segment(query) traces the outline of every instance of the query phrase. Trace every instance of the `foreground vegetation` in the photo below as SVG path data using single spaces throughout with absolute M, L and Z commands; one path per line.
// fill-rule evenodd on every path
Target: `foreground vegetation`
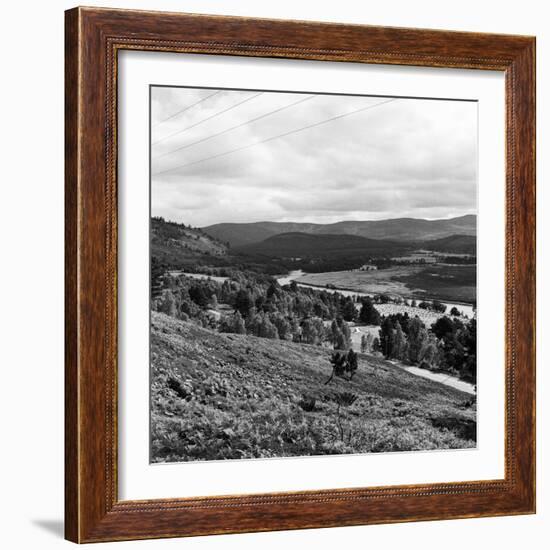
M 405 451 L 475 447 L 475 403 L 468 395 L 452 388 L 412 375 L 380 358 L 364 354 L 358 354 L 357 369 L 352 378 L 336 376 L 327 384 L 332 372 L 332 350 L 319 346 L 238 334 L 222 334 L 188 321 L 182 321 L 153 311 L 151 341 L 152 373 L 152 457 L 155 462 L 296 456 L 328 454 Z

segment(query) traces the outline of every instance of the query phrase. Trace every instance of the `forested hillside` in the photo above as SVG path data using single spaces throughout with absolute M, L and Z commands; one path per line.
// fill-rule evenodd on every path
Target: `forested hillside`
M 150 234 L 151 244 L 151 255 L 159 262 L 171 267 L 182 267 L 222 257 L 226 255 L 228 247 L 226 243 L 209 235 L 200 229 L 164 220 L 160 217 L 152 217 Z

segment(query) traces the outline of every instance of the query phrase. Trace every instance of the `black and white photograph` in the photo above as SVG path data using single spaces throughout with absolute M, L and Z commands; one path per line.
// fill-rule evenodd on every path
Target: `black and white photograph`
M 150 462 L 160 463 L 467 449 L 476 447 L 477 421 L 476 373 L 478 102 L 434 98 L 325 94 L 311 92 L 197 88 L 151 85 L 150 96 Z

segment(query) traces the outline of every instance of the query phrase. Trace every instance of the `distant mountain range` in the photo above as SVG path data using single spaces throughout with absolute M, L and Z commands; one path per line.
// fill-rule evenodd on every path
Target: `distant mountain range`
M 284 222 L 224 223 L 204 227 L 203 231 L 209 235 L 223 242 L 228 242 L 231 247 L 240 247 L 264 241 L 276 235 L 296 233 L 314 235 L 345 235 L 362 237 L 368 239 L 377 240 L 409 242 L 416 241 L 427 241 L 462 235 L 471 236 L 476 236 L 476 215 L 467 215 L 449 219 L 430 220 L 410 218 L 402 218 L 373 221 L 344 221 L 331 224 L 319 224 Z
M 311 234 L 299 232 L 292 232 L 272 236 L 262 241 L 250 244 L 233 247 L 232 250 L 242 254 L 284 258 L 306 258 L 310 257 L 323 258 L 334 258 L 355 255 L 362 255 L 375 256 L 401 253 L 410 248 L 407 244 L 384 240 L 364 238 L 356 235 L 338 234 Z

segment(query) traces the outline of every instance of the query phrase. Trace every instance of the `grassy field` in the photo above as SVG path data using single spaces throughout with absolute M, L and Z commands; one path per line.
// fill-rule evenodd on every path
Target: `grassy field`
M 307 273 L 298 279 L 299 283 L 310 284 L 320 286 L 332 285 L 337 288 L 348 290 L 373 294 L 384 294 L 398 296 L 411 295 L 411 291 L 406 284 L 397 280 L 398 277 L 407 277 L 417 273 L 423 268 L 416 266 L 396 266 L 391 268 L 372 271 L 338 271 L 318 273 Z
M 152 312 L 152 358 L 151 403 L 152 461 L 159 462 L 229 459 L 462 448 L 475 447 L 475 406 L 468 402 L 470 396 L 452 388 L 413 375 L 378 358 L 360 354 L 358 371 L 352 381 L 337 378 L 325 386 L 331 372 L 329 361 L 331 350 L 322 347 L 232 334 L 222 334 Z M 350 406 L 340 405 L 350 394 L 357 398 Z
M 342 271 L 319 273 L 306 273 L 298 282 L 321 286 L 332 285 L 337 288 L 373 294 L 384 294 L 405 297 L 414 296 L 418 298 L 434 299 L 472 303 L 476 301 L 476 265 L 453 266 L 437 264 L 426 266 L 409 265 L 392 267 L 373 271 Z
M 419 288 L 423 290 L 427 297 L 445 300 L 472 303 L 476 302 L 476 265 L 462 265 L 458 266 L 440 265 L 431 265 L 417 272 L 402 276 L 397 276 L 396 280 L 404 283 L 411 288 Z

